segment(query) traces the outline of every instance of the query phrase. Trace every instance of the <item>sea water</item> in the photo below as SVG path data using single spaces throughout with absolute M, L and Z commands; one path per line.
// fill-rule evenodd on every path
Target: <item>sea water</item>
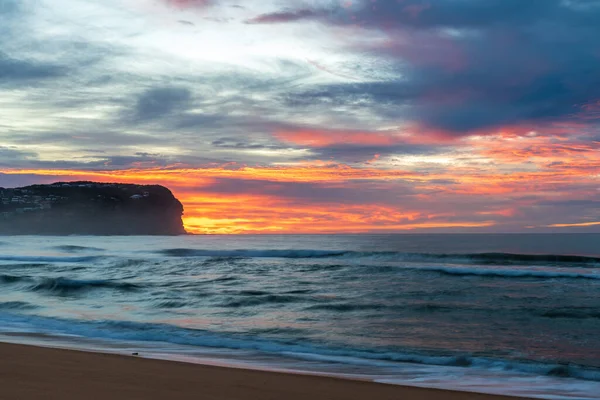
M 114 237 L 72 236 L 68 237 L 16 236 L 0 237 L 0 340 L 123 353 L 136 352 L 142 356 L 191 362 L 350 377 L 388 383 L 557 399 L 600 399 L 600 234 L 540 235 L 461 235 L 377 235 Z

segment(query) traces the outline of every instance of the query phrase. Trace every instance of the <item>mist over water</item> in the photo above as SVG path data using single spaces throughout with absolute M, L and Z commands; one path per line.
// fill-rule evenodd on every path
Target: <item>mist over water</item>
M 456 388 L 457 377 L 481 391 L 562 398 L 573 392 L 580 398 L 600 398 L 600 235 L 390 235 L 110 237 L 3 237 L 0 241 L 0 331 L 11 336 L 38 334 L 94 340 L 107 346 L 119 343 L 177 357 L 200 357 L 207 351 L 214 357 L 242 362 L 308 370 L 360 374 L 388 382 Z M 498 381 L 512 384 L 498 387 Z

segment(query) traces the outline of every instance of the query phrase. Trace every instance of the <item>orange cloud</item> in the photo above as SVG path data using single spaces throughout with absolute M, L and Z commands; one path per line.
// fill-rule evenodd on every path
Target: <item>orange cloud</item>
M 556 224 L 546 225 L 549 227 L 584 227 L 595 226 L 600 225 L 600 221 L 598 222 L 590 222 L 574 223 L 570 223 Z
M 447 161 L 436 164 L 427 156 L 394 160 L 378 158 L 359 166 L 320 161 L 278 165 L 242 165 L 233 163 L 195 168 L 138 168 L 122 170 L 4 170 L 4 174 L 41 176 L 58 180 L 91 180 L 105 182 L 130 182 L 144 184 L 162 184 L 170 188 L 185 205 L 185 224 L 190 233 L 303 233 L 363 232 L 384 232 L 420 229 L 445 229 L 498 227 L 510 221 L 512 227 L 585 227 L 600 225 L 595 222 L 560 224 L 549 221 L 523 221 L 541 200 L 595 199 L 600 178 L 600 161 L 599 142 L 582 141 L 559 135 L 536 135 L 516 136 L 509 133 L 489 136 L 461 139 L 462 151 L 447 155 Z M 281 140 L 317 147 L 341 142 L 345 143 L 386 145 L 398 140 L 399 136 L 356 132 L 323 132 L 308 130 L 279 133 Z M 324 199 L 303 194 L 305 188 L 352 195 L 353 191 L 373 190 L 372 197 L 367 193 L 351 201 Z M 406 197 L 386 196 L 390 189 L 407 187 Z M 215 188 L 229 180 L 226 192 L 220 192 Z M 234 181 L 251 181 L 253 185 L 240 185 L 239 191 Z M 291 184 L 298 184 L 292 194 L 284 193 Z M 368 204 L 354 204 L 368 198 Z
M 296 130 L 280 131 L 275 133 L 275 137 L 284 142 L 304 146 L 319 148 L 338 144 L 355 145 L 362 145 L 379 146 L 392 145 L 398 143 L 400 138 L 387 134 L 372 132 L 336 131 L 324 131 L 305 129 L 307 130 Z

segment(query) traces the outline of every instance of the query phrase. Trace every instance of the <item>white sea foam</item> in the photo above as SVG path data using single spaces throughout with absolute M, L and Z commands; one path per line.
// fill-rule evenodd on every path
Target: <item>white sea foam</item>
M 600 382 L 543 376 L 514 371 L 493 371 L 477 368 L 467 368 L 367 360 L 354 357 L 334 356 L 288 352 L 277 354 L 266 354 L 252 350 L 194 347 L 157 342 L 118 341 L 103 339 L 90 339 L 70 334 L 41 335 L 36 331 L 23 330 L 24 336 L 3 336 L 0 332 L 0 341 L 97 352 L 103 352 L 129 355 L 134 351 L 140 357 L 225 367 L 251 369 L 266 371 L 336 377 L 350 379 L 367 380 L 385 384 L 432 388 L 513 396 L 557 400 L 600 400 Z

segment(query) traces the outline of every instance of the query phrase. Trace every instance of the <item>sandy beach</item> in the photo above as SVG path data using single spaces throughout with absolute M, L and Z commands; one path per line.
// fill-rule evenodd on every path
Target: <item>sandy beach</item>
M 489 400 L 514 399 L 509 397 L 388 385 L 326 377 L 310 376 L 198 365 L 177 362 L 147 359 L 133 356 L 94 353 L 1 343 L 0 348 L 0 396 L 1 400 L 56 399 L 66 400 L 75 399 L 113 399 L 118 400 L 151 399 L 196 399 L 241 400 L 275 399 L 346 400 L 360 399 Z

